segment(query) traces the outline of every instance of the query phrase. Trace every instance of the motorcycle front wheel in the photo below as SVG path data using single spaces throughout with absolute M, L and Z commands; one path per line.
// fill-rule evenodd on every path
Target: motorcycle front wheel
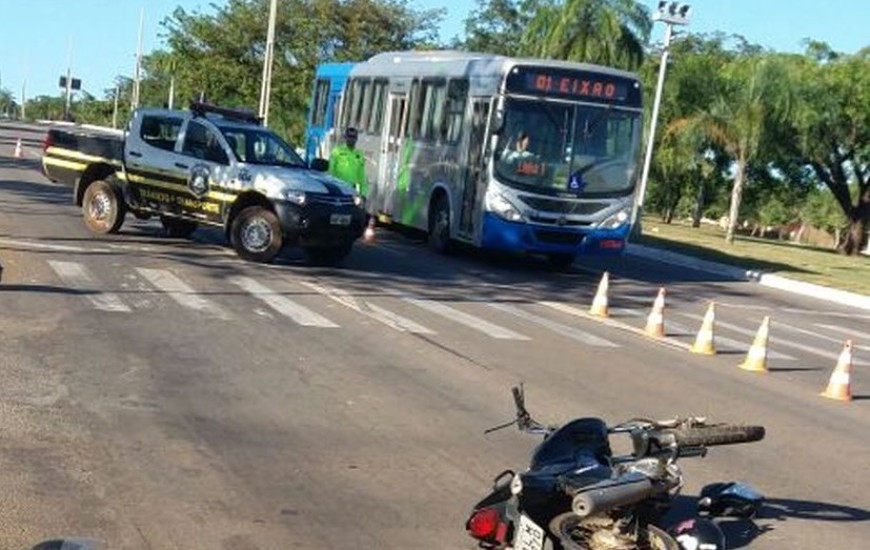
M 582 518 L 570 511 L 555 517 L 550 523 L 550 531 L 559 541 L 564 550 L 681 550 L 679 544 L 665 531 L 653 525 L 639 528 L 636 533 L 628 534 L 614 533 L 612 529 L 602 528 L 600 524 L 596 526 L 593 518 Z

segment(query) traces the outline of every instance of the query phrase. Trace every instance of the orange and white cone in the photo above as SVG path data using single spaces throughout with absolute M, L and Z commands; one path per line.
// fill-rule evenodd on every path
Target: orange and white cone
M 821 396 L 832 399 L 843 401 L 851 401 L 851 389 L 850 374 L 852 362 L 852 351 L 853 345 L 851 340 L 847 340 L 836 364 L 835 368 L 830 377 L 827 387 Z
M 370 217 L 367 226 L 364 230 L 363 237 L 364 242 L 369 243 L 373 242 L 375 237 L 375 217 Z
M 745 360 L 739 367 L 744 370 L 752 372 L 768 372 L 767 365 L 767 347 L 769 338 L 770 322 L 770 316 L 765 316 L 752 344 L 748 352 Z
M 649 336 L 655 338 L 664 338 L 664 318 L 665 294 L 666 292 L 664 287 L 661 287 L 655 301 L 651 312 L 648 317 L 645 332 Z
M 22 150 L 22 143 L 20 138 L 16 141 L 16 145 L 14 149 L 14 158 L 22 158 L 23 155 Z
M 714 338 L 715 312 L 715 303 L 711 302 L 705 315 L 702 324 L 695 341 L 690 350 L 693 353 L 697 354 L 712 355 L 716 354 Z
M 609 287 L 609 273 L 605 271 L 600 282 L 589 313 L 594 316 L 603 317 L 608 317 L 608 299 L 607 295 Z

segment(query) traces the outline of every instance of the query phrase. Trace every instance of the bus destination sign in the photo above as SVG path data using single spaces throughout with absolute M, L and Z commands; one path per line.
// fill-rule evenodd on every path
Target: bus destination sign
M 635 81 L 622 77 L 600 73 L 536 67 L 515 67 L 508 75 L 506 83 L 507 92 L 551 96 L 567 99 L 572 99 L 611 103 L 620 103 L 640 106 L 640 90 Z

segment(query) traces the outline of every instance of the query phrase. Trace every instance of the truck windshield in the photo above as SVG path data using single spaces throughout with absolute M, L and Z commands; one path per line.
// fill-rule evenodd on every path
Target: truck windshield
M 308 167 L 301 157 L 284 141 L 278 136 L 270 131 L 258 128 L 228 127 L 219 127 L 222 133 L 236 157 L 241 162 L 260 165 L 288 166 L 295 167 Z
M 598 106 L 516 99 L 510 98 L 506 103 L 504 123 L 495 152 L 495 173 L 499 180 L 511 186 L 544 193 L 570 192 L 579 195 L 622 195 L 631 192 L 635 181 L 636 155 L 639 146 L 640 114 L 616 109 L 606 105 Z

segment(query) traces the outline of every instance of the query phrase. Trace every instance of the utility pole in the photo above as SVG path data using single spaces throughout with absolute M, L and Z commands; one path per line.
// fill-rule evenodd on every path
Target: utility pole
M 26 87 L 27 81 L 26 76 L 23 81 L 22 87 L 21 106 L 21 118 L 23 121 L 26 117 Z
M 71 35 L 68 39 L 68 55 L 67 62 L 66 85 L 66 95 L 64 113 L 64 120 L 70 120 L 71 92 L 72 83 L 71 72 L 72 40 Z
M 277 11 L 277 0 L 271 0 L 266 46 L 265 50 L 260 102 L 259 111 L 259 115 L 262 119 L 265 127 L 268 123 L 269 101 L 271 87 L 272 69 L 274 54 L 275 30 Z
M 140 12 L 140 16 L 137 51 L 134 73 L 134 80 L 131 101 L 131 110 L 135 110 L 139 106 L 140 98 L 140 81 L 141 67 L 142 45 L 144 18 L 144 6 Z
M 115 92 L 113 113 L 112 122 L 112 127 L 117 129 L 117 124 L 118 106 L 120 91 L 120 83 L 116 81 L 116 88 Z
M 673 33 L 673 25 L 688 25 L 688 18 L 691 8 L 688 4 L 673 2 L 659 1 L 658 12 L 653 15 L 653 21 L 663 21 L 666 25 L 664 42 L 651 118 L 645 158 L 634 211 L 632 219 L 632 232 L 634 236 L 641 236 L 641 220 L 653 150 L 657 122 L 669 53 L 669 48 Z

